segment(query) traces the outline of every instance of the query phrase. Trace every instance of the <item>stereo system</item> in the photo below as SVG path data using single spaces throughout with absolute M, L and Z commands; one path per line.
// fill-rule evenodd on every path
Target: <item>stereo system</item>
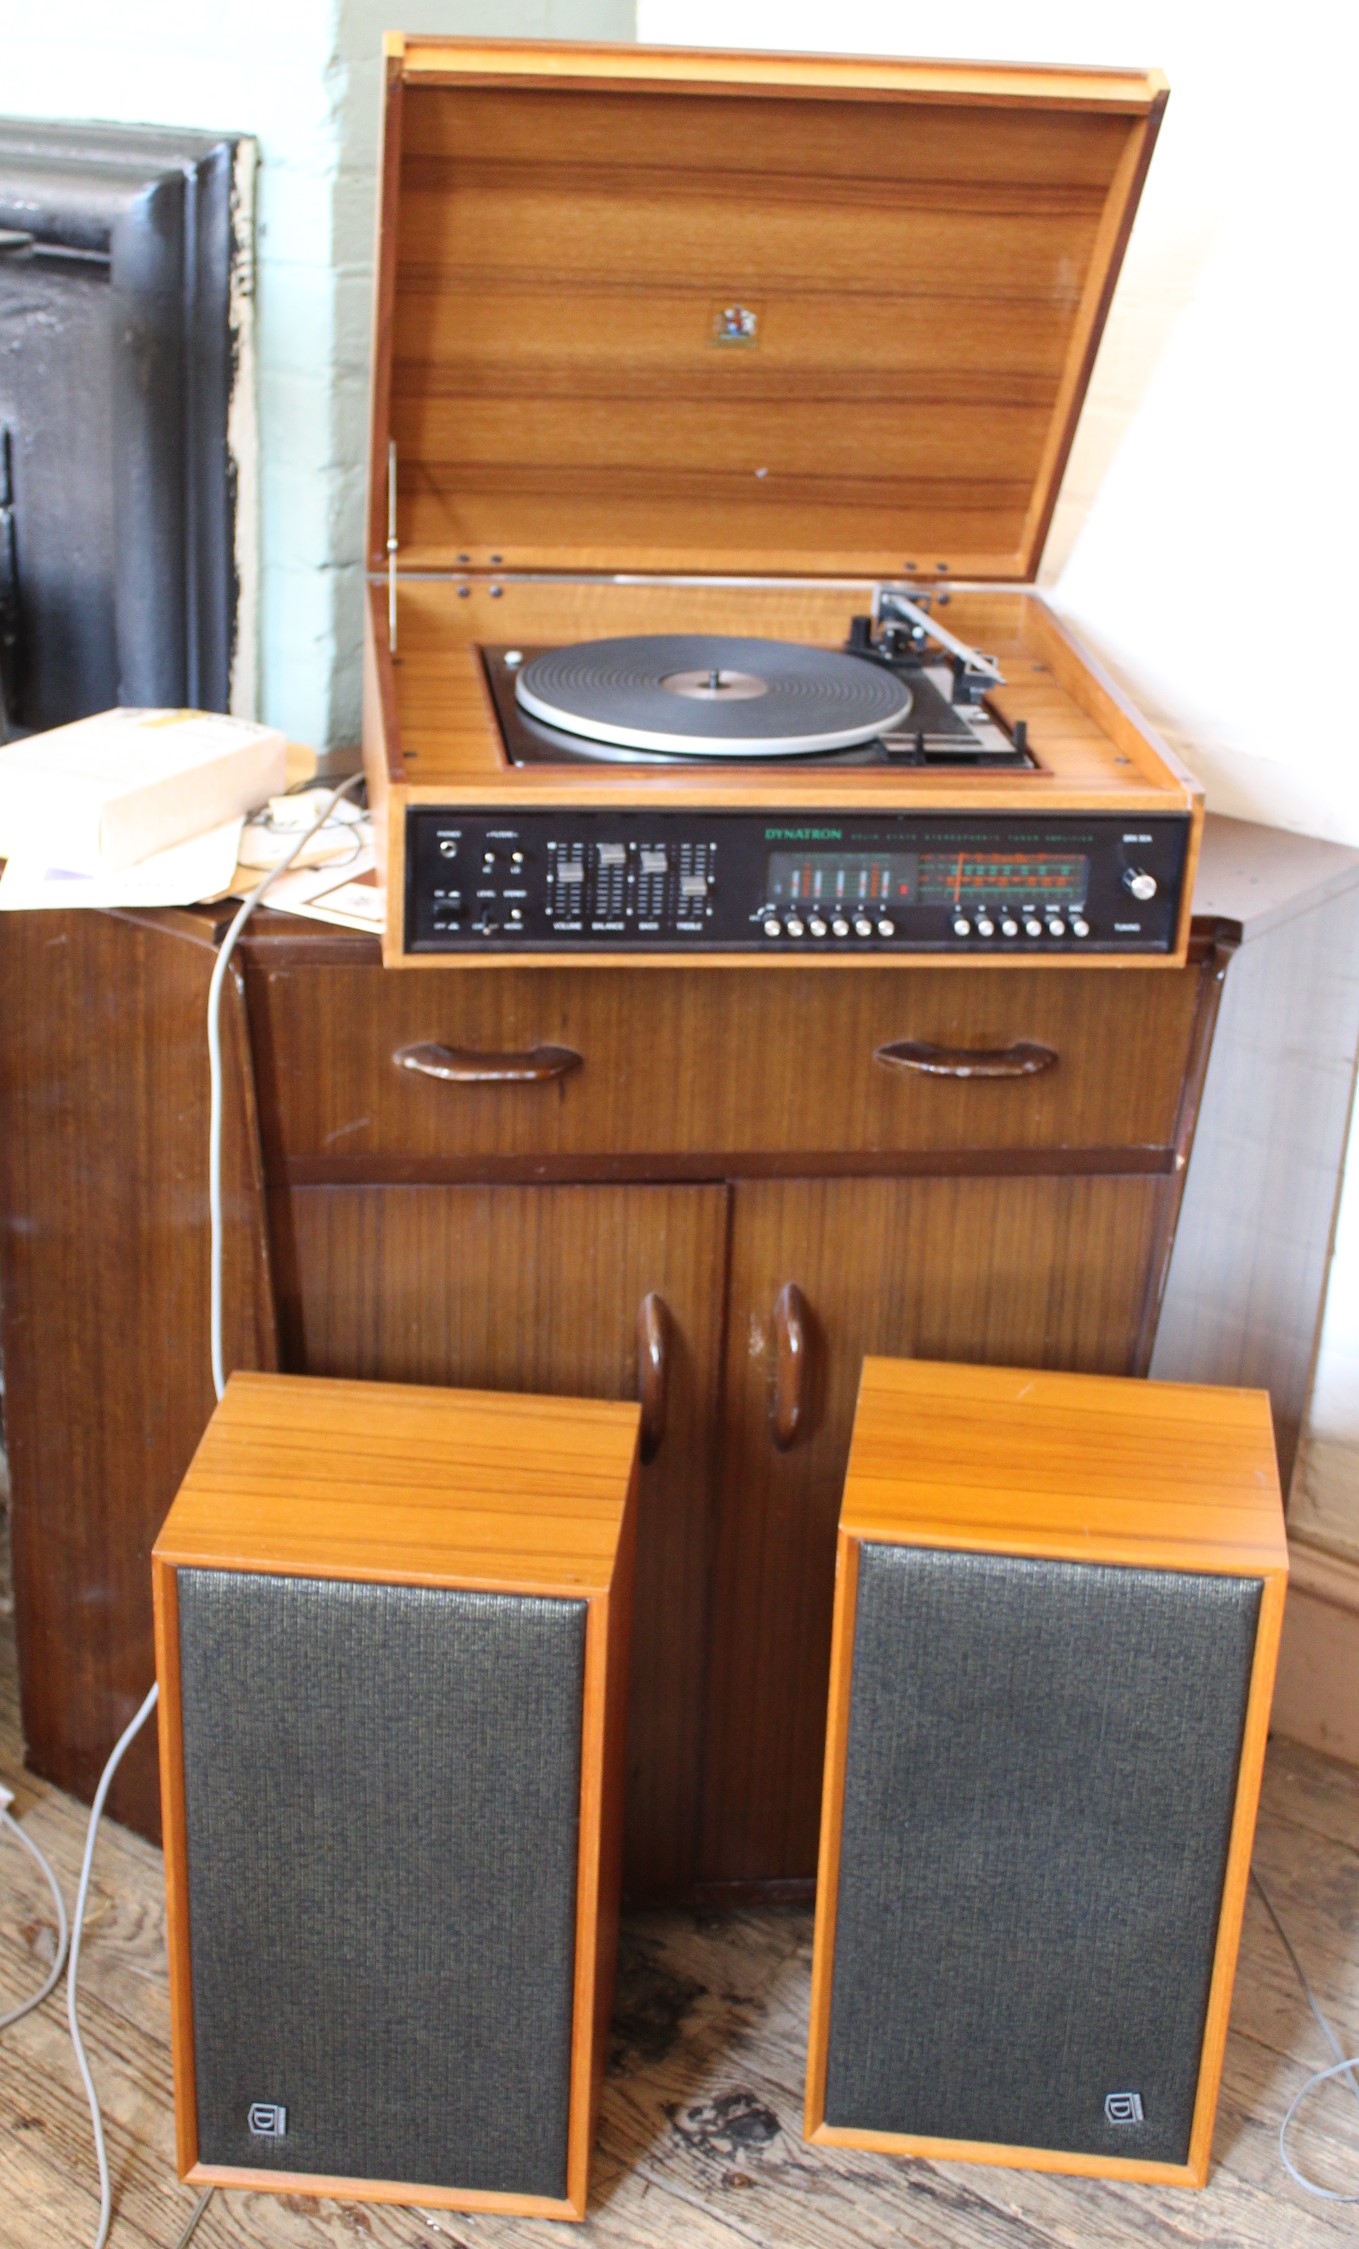
M 613 1984 L 638 1409 L 623 1405 L 237 1373 L 216 1410 L 153 1553 L 179 2174 L 193 2183 L 582 2218 Z
M 406 951 L 416 954 L 598 952 L 839 956 L 911 954 L 1016 955 L 1169 954 L 1176 948 L 1190 831 L 1187 815 L 933 816 L 902 812 L 672 812 L 659 805 L 645 810 L 411 809 L 406 818 Z
M 1206 2179 L 1261 1773 L 1286 1576 L 1286 1542 L 1266 1394 L 1082 1376 L 869 1360 L 865 1366 L 840 1524 L 805 2128 L 814 2143 L 1193 2185 Z

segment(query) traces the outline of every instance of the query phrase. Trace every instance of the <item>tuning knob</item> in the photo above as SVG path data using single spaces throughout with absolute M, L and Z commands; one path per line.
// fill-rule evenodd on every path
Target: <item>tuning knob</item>
M 1158 888 L 1156 878 L 1148 872 L 1134 868 L 1126 870 L 1123 876 L 1123 884 L 1135 899 L 1144 904 L 1156 896 Z

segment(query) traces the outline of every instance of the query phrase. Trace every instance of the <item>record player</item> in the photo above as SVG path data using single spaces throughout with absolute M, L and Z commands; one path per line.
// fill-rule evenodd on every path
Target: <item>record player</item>
M 1184 962 L 1203 802 L 1192 779 L 1032 588 L 1048 525 L 1167 92 L 1158 74 L 391 37 L 387 41 L 366 652 L 365 759 L 387 865 L 388 964 L 1016 962 L 1098 966 Z

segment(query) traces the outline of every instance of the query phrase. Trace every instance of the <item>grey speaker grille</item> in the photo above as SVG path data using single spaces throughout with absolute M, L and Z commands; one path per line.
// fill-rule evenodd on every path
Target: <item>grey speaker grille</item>
M 201 2162 L 559 2197 L 565 2194 L 586 1603 L 582 1602 L 185 1569 L 178 1580 L 198 2141 Z M 285 2137 L 258 2136 L 248 2127 L 255 2103 L 286 2110 Z
M 826 2095 L 826 2121 L 846 2127 L 1172 2162 L 1186 2160 L 1261 1587 L 1258 1581 L 864 1544 L 860 1555 Z M 1140 2095 L 1142 2119 L 1120 2124 L 1104 2113 L 1107 2096 Z

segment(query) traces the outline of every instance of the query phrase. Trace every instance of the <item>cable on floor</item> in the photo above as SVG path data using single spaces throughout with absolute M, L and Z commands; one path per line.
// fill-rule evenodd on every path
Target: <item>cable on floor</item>
M 1347 2204 L 1359 2204 L 1359 2190 L 1346 2192 L 1327 2187 L 1304 2174 L 1290 2157 L 1287 2144 L 1289 2131 L 1301 2106 L 1320 2085 L 1342 2075 L 1359 2101 L 1359 2055 L 1346 2056 L 1339 2040 L 1318 2001 L 1292 1941 L 1257 1872 L 1252 1868 L 1251 1879 L 1292 1965 L 1300 1985 L 1325 2040 L 1336 2058 L 1333 2064 L 1311 2073 L 1292 2101 L 1279 2128 L 1279 2154 L 1284 2167 L 1297 2184 L 1316 2198 Z
M 67 1958 L 69 1933 L 65 1904 L 55 1873 L 41 1848 L 12 1814 L 13 1793 L 0 1786 L 0 1826 L 11 1832 L 35 1861 L 46 1880 L 52 1896 L 57 1920 L 57 1946 L 53 1963 L 39 1989 L 0 2017 L 0 2031 L 8 2029 L 41 2005 L 54 1989 L 60 1978 Z

